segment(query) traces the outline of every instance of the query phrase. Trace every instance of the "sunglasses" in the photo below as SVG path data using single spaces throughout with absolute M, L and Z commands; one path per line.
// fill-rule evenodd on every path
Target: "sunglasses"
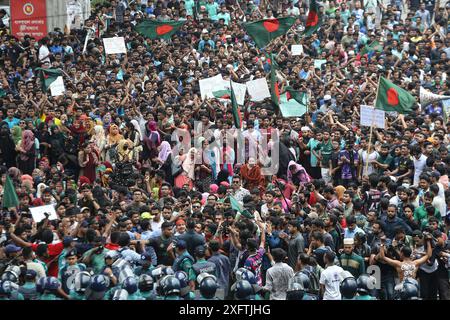
M 201 206 L 193 206 L 193 208 L 201 208 Z

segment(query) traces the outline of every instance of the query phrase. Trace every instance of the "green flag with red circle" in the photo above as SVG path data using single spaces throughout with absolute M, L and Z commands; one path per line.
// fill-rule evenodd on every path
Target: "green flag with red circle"
M 309 10 L 305 27 L 305 31 L 304 29 L 303 34 L 305 36 L 310 36 L 317 31 L 320 27 L 322 23 L 322 20 L 316 0 L 311 0 L 310 3 Z
M 297 18 L 293 17 L 285 17 L 277 19 L 276 18 L 260 20 L 253 22 L 244 23 L 242 24 L 247 33 L 254 41 L 258 48 L 262 48 L 266 47 L 271 41 L 283 35 L 285 35 L 294 24 Z
M 385 78 L 381 76 L 379 83 L 377 95 L 377 99 L 375 103 L 375 108 L 390 112 L 394 111 L 403 114 L 411 112 L 413 106 L 416 102 L 416 99 L 406 90 L 396 85 Z
M 136 31 L 145 37 L 152 39 L 169 39 L 183 26 L 186 21 L 162 21 L 148 20 L 144 20 L 135 27 Z

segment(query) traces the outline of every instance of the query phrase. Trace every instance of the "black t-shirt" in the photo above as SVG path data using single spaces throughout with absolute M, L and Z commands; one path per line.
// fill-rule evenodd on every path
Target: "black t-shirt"
M 167 251 L 168 246 L 172 243 L 174 237 L 170 237 L 166 239 L 163 239 L 160 235 L 160 237 L 154 239 L 150 239 L 149 246 L 153 247 L 157 256 L 158 262 L 158 263 L 163 265 L 170 266 L 173 264 L 173 260 L 170 256 Z
M 444 251 L 444 248 L 442 247 L 437 246 L 433 249 L 431 259 L 433 262 L 435 258 L 436 259 L 438 260 L 438 265 L 437 274 L 439 278 L 443 278 L 448 280 L 449 274 L 448 276 L 448 271 L 447 269 L 445 260 L 439 257 L 439 254 Z
M 409 169 L 414 170 L 414 164 L 412 160 L 408 157 L 400 157 L 398 167 L 398 175 L 403 175 L 407 173 Z

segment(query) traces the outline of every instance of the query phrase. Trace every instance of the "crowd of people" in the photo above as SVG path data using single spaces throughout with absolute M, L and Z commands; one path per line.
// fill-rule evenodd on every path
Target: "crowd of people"
M 321 28 L 309 37 L 302 36 L 309 8 L 309 1 L 159 0 L 113 1 L 93 1 L 92 14 L 80 30 L 55 29 L 42 39 L 18 39 L 8 33 L 8 25 L 0 25 L 0 163 L 3 204 L 8 181 L 12 180 L 19 202 L 16 206 L 2 208 L 0 226 L 0 300 L 135 300 L 222 299 L 255 300 L 434 299 L 449 300 L 450 151 L 450 124 L 447 120 L 446 100 L 419 105 L 419 90 L 421 86 L 438 95 L 449 95 L 450 37 L 450 4 L 438 0 L 324 1 L 319 3 Z M 300 118 L 284 118 L 270 98 L 256 103 L 247 98 L 241 107 L 242 127 L 237 129 L 230 100 L 201 98 L 199 80 L 221 74 L 224 79 L 240 83 L 270 76 L 271 57 L 276 57 L 281 84 L 309 94 L 308 111 Z M 407 90 L 418 100 L 410 114 L 387 113 L 385 130 L 360 126 L 360 105 L 373 105 L 380 75 Z M 293 29 L 259 50 L 240 23 L 284 16 L 298 17 Z M 238 164 L 236 146 L 219 138 L 225 131 L 245 136 L 244 153 L 248 156 L 250 144 L 267 139 L 280 156 L 274 164 L 267 146 L 265 159 L 250 157 Z M 160 21 L 185 20 L 183 27 L 168 40 L 144 38 L 134 27 L 146 18 Z M 55 97 L 44 89 L 36 68 L 63 69 L 66 92 Z M 124 36 L 128 54 L 105 55 L 102 37 Z M 36 223 L 29 208 L 52 205 L 57 213 Z M 190 148 L 175 148 L 178 129 L 189 133 L 193 138 Z M 302 55 L 291 54 L 294 43 L 303 45 Z M 270 175 L 261 174 L 268 163 L 277 169 Z M 85 44 L 85 39 L 90 29 L 96 30 Z M 319 66 L 313 62 L 319 59 L 327 61 Z M 200 122 L 201 134 L 193 127 Z

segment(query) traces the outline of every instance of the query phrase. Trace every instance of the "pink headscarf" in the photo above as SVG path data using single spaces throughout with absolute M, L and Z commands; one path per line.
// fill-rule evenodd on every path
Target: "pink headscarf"
M 218 188 L 219 187 L 215 184 L 211 184 L 210 187 L 210 193 L 215 194 L 217 192 Z
M 165 141 L 163 141 L 160 146 L 161 148 L 160 153 L 159 151 L 158 159 L 162 161 L 163 162 L 165 162 L 171 153 L 172 152 L 171 149 L 169 142 Z
M 22 137 L 21 148 L 28 153 L 35 144 L 35 140 L 34 133 L 30 130 L 26 130 L 22 132 Z M 20 156 L 21 160 L 25 161 L 29 159 L 29 157 L 24 154 L 21 154 Z

